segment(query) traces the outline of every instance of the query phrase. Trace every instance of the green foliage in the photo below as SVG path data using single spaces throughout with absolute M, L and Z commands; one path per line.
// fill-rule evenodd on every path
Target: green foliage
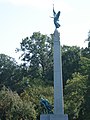
M 6 85 L 4 86 L 11 88 L 13 90 L 17 90 L 17 86 L 18 82 L 22 80 L 22 78 L 26 75 L 26 71 L 24 67 L 23 69 L 23 67 L 18 65 L 15 60 L 15 59 L 4 54 L 0 54 L 0 86 Z
M 38 120 L 41 119 L 39 117 L 41 113 L 42 113 L 44 109 L 41 107 L 40 102 L 41 97 L 48 99 L 51 104 L 53 105 L 53 87 L 49 85 L 48 85 L 43 81 L 39 79 L 33 79 L 35 80 L 28 78 L 24 78 L 27 79 L 29 85 L 21 95 L 20 95 L 22 99 L 24 99 L 28 101 L 30 100 L 32 102 L 32 106 L 33 105 L 35 110 L 37 114 L 37 116 L 36 116 Z
M 90 120 L 90 76 L 87 82 L 87 91 L 85 97 L 84 95 L 85 101 L 83 105 L 84 111 L 82 108 L 82 111 L 81 111 L 83 115 L 83 118 L 82 120 Z M 82 117 L 81 115 L 80 117 Z M 84 113 L 85 114 L 83 114 L 83 113 Z
M 84 48 L 81 49 L 81 52 L 82 56 L 90 59 L 90 30 L 89 30 L 88 34 L 88 38 L 84 41 L 86 42 L 87 40 L 88 44 L 88 47 Z
M 84 96 L 84 103 L 82 104 L 82 108 L 79 115 L 79 120 L 90 120 L 90 75 L 89 73 L 88 80 L 86 82 L 86 94 Z
M 82 56 L 90 59 L 90 48 L 85 47 L 87 48 L 83 49 L 85 48 L 82 48 L 81 51 Z
M 88 41 L 88 47 L 90 51 L 90 30 L 89 30 L 88 34 L 88 38 L 84 41 Z
M 89 59 L 85 57 L 80 57 L 79 66 L 79 72 L 83 75 L 90 75 L 90 59 Z
M 49 101 L 53 106 L 53 52 L 53 35 L 48 36 L 44 35 L 39 32 L 34 32 L 30 38 L 28 37 L 27 37 L 21 41 L 20 45 L 20 49 L 17 49 L 17 53 L 21 51 L 21 55 L 20 58 L 23 62 L 23 64 L 21 65 L 17 65 L 16 61 L 12 58 L 6 55 L 2 54 L 0 54 L 0 105 L 0 119 L 3 120 L 39 120 L 40 115 L 44 110 L 44 108 L 40 105 L 40 101 L 41 97 L 42 97 L 49 100 Z M 64 88 L 65 108 L 65 112 L 69 114 L 69 120 L 90 120 L 90 67 L 90 40 L 88 35 L 88 47 L 84 48 L 80 48 L 76 46 L 65 46 L 65 44 L 62 48 L 62 58 L 63 74 Z M 1 85 L 6 85 L 4 86 L 11 88 L 9 89 L 5 88 L 5 87 L 1 89 Z M 12 90 L 18 92 L 12 92 Z
M 13 92 L 10 90 L 4 87 L 3 87 L 1 91 L 0 92 L 0 119 L 3 120 L 34 120 L 36 119 L 36 115 L 33 105 L 32 107 L 32 103 L 29 101 L 28 100 L 28 104 L 26 100 L 22 100 L 18 94 L 14 92 Z
M 80 57 L 80 48 L 76 46 L 71 46 L 73 47 L 67 46 L 64 45 L 62 48 L 62 62 L 63 74 L 64 86 L 66 83 L 67 79 L 70 79 L 71 78 L 73 73 L 76 72 L 78 72 Z
M 53 78 L 53 35 L 49 35 L 51 36 L 49 37 L 46 35 L 44 35 L 39 32 L 34 32 L 32 36 L 30 37 L 31 38 L 27 37 L 24 39 L 22 39 L 22 41 L 20 45 L 20 49 L 17 49 L 18 53 L 20 50 L 22 53 L 20 58 L 24 61 L 24 65 L 27 64 L 28 68 L 28 72 L 27 76 L 30 76 L 32 78 L 40 78 L 46 80 L 51 80 L 52 82 Z M 63 72 L 64 86 L 67 80 L 68 79 L 72 77 L 72 73 L 77 72 L 78 70 L 78 65 L 80 58 L 80 48 L 76 46 L 71 46 L 73 47 L 67 46 L 63 46 L 62 49 L 62 58 Z
M 76 119 L 77 120 L 77 119 L 79 116 L 80 110 L 82 109 L 82 105 L 85 101 L 84 97 L 86 93 L 87 89 L 86 82 L 87 84 L 87 76 L 83 76 L 78 73 L 79 74 L 76 73 L 74 74 L 73 75 L 73 79 L 67 81 L 67 83 L 65 87 L 64 93 L 65 103 L 65 109 L 66 113 L 70 114 L 69 115 L 69 119 L 72 120 Z
M 16 72 L 16 69 L 17 69 L 17 71 L 18 71 L 18 68 L 17 65 L 14 59 L 8 56 L 3 54 L 0 54 L 0 85 L 3 85 L 3 84 L 7 86 L 12 86 L 15 83 L 15 80 L 14 79 L 16 75 L 15 75 L 16 73 L 15 72 Z M 17 78 L 16 79 L 17 80 Z M 18 72 L 17 72 L 18 73 Z M 15 74 L 14 73 L 15 73 Z M 15 75 L 15 76 L 14 75 Z
M 52 63 L 53 65 L 52 60 L 53 60 L 52 53 L 52 42 L 53 42 L 51 37 L 46 36 L 48 35 L 43 35 L 39 32 L 34 32 L 32 36 L 29 38 L 30 37 L 26 37 L 26 38 L 22 40 L 21 44 L 20 49 L 17 49 L 17 51 L 22 51 L 22 54 L 20 58 L 24 61 L 24 64 L 27 64 L 28 62 L 28 75 L 33 78 L 41 78 L 50 79 L 48 80 L 52 79 L 52 75 L 51 78 L 50 78 L 49 74 L 51 69 L 52 71 Z

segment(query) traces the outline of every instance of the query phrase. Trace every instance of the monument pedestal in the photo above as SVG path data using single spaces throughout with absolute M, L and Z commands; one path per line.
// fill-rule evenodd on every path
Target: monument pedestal
M 43 114 L 40 116 L 40 120 L 68 120 L 68 115 L 64 114 L 65 115 L 55 114 Z

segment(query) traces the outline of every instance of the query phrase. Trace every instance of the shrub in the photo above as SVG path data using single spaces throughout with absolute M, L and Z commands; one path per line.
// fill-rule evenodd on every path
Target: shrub
M 0 92 L 0 119 L 3 120 L 35 120 L 36 118 L 36 111 L 35 113 L 34 107 L 33 107 L 31 102 L 27 102 L 27 101 L 21 99 L 19 95 L 15 92 L 13 92 L 9 89 L 8 89 L 5 87 L 3 87 Z

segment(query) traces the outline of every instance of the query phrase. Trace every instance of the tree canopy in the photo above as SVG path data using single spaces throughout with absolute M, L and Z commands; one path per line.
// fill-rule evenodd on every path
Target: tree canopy
M 40 118 L 40 113 L 45 112 L 44 108 L 40 105 L 40 101 L 41 97 L 48 99 L 49 101 L 52 105 L 52 107 L 54 103 L 53 96 L 54 89 L 53 88 L 53 34 L 49 35 L 44 35 L 39 32 L 35 32 L 29 37 L 24 38 L 20 44 L 20 48 L 16 48 L 17 54 L 21 52 L 20 58 L 23 62 L 20 64 L 17 63 L 14 58 L 11 57 L 4 54 L 0 54 L 0 119 L 3 120 L 35 120 L 39 120 Z M 71 46 L 63 45 L 62 47 L 61 45 L 62 55 L 62 63 L 64 90 L 64 105 L 65 111 L 69 116 L 69 120 L 90 120 L 90 88 L 90 50 L 89 46 L 85 48 L 81 48 L 77 46 Z M 89 39 L 89 35 L 87 41 L 90 42 Z

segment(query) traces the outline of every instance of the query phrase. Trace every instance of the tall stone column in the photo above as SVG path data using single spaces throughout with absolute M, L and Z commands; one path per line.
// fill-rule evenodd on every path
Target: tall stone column
M 60 34 L 57 29 L 55 29 L 54 34 L 54 48 L 53 46 L 54 50 L 53 48 L 54 52 L 54 56 L 53 54 L 54 58 L 54 114 L 62 114 L 63 116 L 64 112 L 64 110 L 63 106 L 64 108 L 63 99 L 63 89 L 62 74 L 62 67 L 61 52 L 60 38 Z
M 54 114 L 44 114 L 40 116 L 40 120 L 68 120 L 68 115 L 64 114 L 64 110 L 63 97 L 63 88 L 62 73 L 62 67 L 61 52 L 60 37 L 60 35 L 57 29 L 55 29 L 54 34 L 54 39 L 53 44 L 54 42 L 53 50 L 54 56 L 53 54 L 54 60 Z

